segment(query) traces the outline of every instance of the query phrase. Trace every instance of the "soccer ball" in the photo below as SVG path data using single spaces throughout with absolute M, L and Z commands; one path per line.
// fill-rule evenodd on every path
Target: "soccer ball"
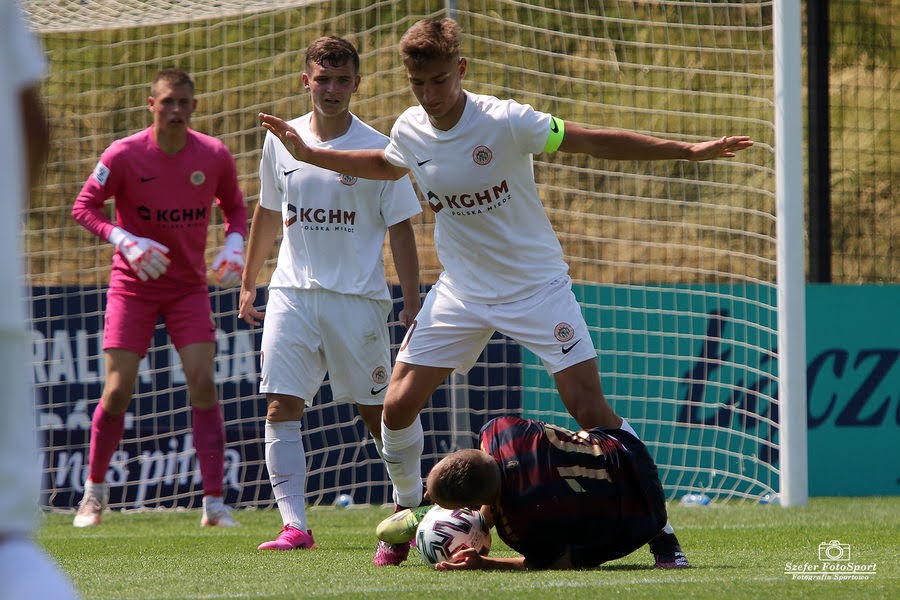
M 416 538 L 416 546 L 424 561 L 430 565 L 449 559 L 453 554 L 464 546 L 471 547 L 483 555 L 487 554 L 491 545 L 491 536 L 484 518 L 480 512 L 465 508 L 451 510 L 436 506 L 424 516 L 417 529 Z
M 354 503 L 353 497 L 347 494 L 341 494 L 335 498 L 334 505 L 338 508 L 347 508 L 353 505 Z

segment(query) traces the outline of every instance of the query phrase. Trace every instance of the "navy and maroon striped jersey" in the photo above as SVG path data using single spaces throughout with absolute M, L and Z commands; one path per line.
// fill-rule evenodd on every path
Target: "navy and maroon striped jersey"
M 497 533 L 505 543 L 525 556 L 527 563 L 535 567 L 549 567 L 569 549 L 574 567 L 589 567 L 624 556 L 648 542 L 666 523 L 665 499 L 656 467 L 642 442 L 632 435 L 620 429 L 595 429 L 575 432 L 542 422 L 502 416 L 490 421 L 481 429 L 481 448 L 496 460 L 501 470 L 502 488 L 500 500 L 492 509 Z

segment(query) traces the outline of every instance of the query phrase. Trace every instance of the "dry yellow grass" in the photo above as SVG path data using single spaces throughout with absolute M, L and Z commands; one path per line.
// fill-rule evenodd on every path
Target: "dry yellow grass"
M 597 13 L 564 21 L 535 2 L 528 6 L 497 1 L 486 11 L 460 12 L 470 64 L 469 90 L 516 98 L 569 120 L 589 125 L 631 128 L 658 135 L 697 139 L 729 133 L 752 135 L 758 145 L 738 158 L 718 164 L 668 163 L 616 163 L 569 155 L 536 157 L 535 170 L 546 209 L 559 235 L 576 280 L 600 283 L 631 282 L 774 281 L 774 194 L 772 108 L 771 40 L 765 12 L 749 6 L 724 8 L 709 22 L 721 27 L 665 26 L 676 15 L 656 3 L 601 2 Z M 190 23 L 43 35 L 52 70 L 45 88 L 54 134 L 53 150 L 43 186 L 37 191 L 27 213 L 27 247 L 33 284 L 102 284 L 106 281 L 111 249 L 80 229 L 69 216 L 70 206 L 103 149 L 112 141 L 150 124 L 145 105 L 149 80 L 159 67 L 176 65 L 189 69 L 197 81 L 200 105 L 194 124 L 197 129 L 221 137 L 235 153 L 242 186 L 252 211 L 258 191 L 257 170 L 263 134 L 255 115 L 260 111 L 292 116 L 309 110 L 298 83 L 305 43 L 324 32 L 349 36 L 362 54 L 363 84 L 353 106 L 354 112 L 384 132 L 413 99 L 407 88 L 396 49 L 397 38 L 418 16 L 435 13 L 444 3 L 414 0 L 405 7 L 347 0 L 297 9 Z M 900 261 L 891 258 L 900 222 L 890 185 L 900 171 L 900 151 L 888 148 L 900 124 L 900 71 L 889 64 L 874 64 L 861 55 L 860 64 L 846 66 L 832 76 L 832 103 L 839 116 L 834 129 L 843 142 L 833 159 L 836 215 L 857 214 L 835 234 L 835 249 L 850 258 L 836 262 L 835 275 L 838 281 L 899 281 Z M 440 270 L 432 244 L 433 214 L 427 208 L 416 224 L 424 283 L 433 282 Z M 882 106 L 883 114 L 868 127 L 854 127 L 853 116 L 859 106 Z M 210 233 L 210 253 L 222 242 L 219 223 Z M 748 36 L 747 51 L 738 49 L 737 33 Z

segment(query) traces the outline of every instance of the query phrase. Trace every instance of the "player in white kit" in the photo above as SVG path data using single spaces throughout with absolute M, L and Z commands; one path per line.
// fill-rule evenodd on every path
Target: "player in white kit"
M 21 221 L 20 212 L 26 201 L 30 187 L 36 183 L 47 158 L 49 133 L 38 85 L 46 69 L 46 61 L 38 41 L 28 28 L 17 1 L 2 1 L 0 5 L 0 140 L 0 174 L 7 194 L 4 199 L 0 238 L 0 273 L 3 281 L 14 287 L 13 300 L 0 315 L 0 379 L 4 387 L 0 433 L 0 580 L 0 598 L 16 599 L 35 598 L 73 599 L 77 597 L 72 585 L 47 555 L 31 538 L 38 525 L 41 469 L 38 457 L 34 397 L 29 364 L 28 322 L 21 287 L 24 283 L 22 257 L 19 246 Z
M 417 252 L 410 218 L 422 211 L 408 176 L 395 181 L 362 179 L 298 162 L 271 133 L 265 139 L 260 167 L 261 196 L 253 217 L 238 314 L 253 326 L 265 318 L 261 346 L 261 392 L 266 395 L 268 408 L 265 426 L 266 464 L 284 526 L 277 539 L 261 544 L 259 550 L 290 550 L 316 547 L 305 513 L 306 462 L 300 421 L 323 381 L 327 369 L 334 400 L 354 402 L 381 455 L 381 411 L 391 371 L 390 341 L 386 321 L 393 305 L 384 274 L 383 247 L 387 232 L 403 296 L 400 321 L 408 327 L 420 307 Z M 352 44 L 340 38 L 330 36 L 317 39 L 308 48 L 301 80 L 312 101 L 313 111 L 291 121 L 291 126 L 310 146 L 340 150 L 385 148 L 389 139 L 350 113 L 349 104 L 360 83 L 358 54 Z M 283 235 L 276 267 L 269 285 L 265 313 L 254 307 L 257 276 L 279 233 Z
M 462 86 L 468 63 L 459 55 L 459 26 L 451 19 L 427 19 L 414 24 L 399 43 L 410 86 L 420 105 L 404 111 L 392 127 L 390 144 L 384 151 L 342 152 L 306 146 L 285 121 L 270 115 L 259 115 L 264 127 L 275 134 L 298 160 L 362 177 L 394 179 L 412 173 L 435 214 L 435 247 L 444 269 L 403 342 L 385 399 L 382 432 L 386 464 L 394 486 L 397 506 L 416 507 L 422 499 L 421 455 L 424 435 L 417 415 L 437 387 L 454 370 L 469 369 L 495 330 L 508 336 L 538 355 L 554 378 L 563 404 L 582 428 L 619 428 L 622 422 L 604 398 L 588 328 L 573 292 L 562 250 L 538 196 L 532 166 L 533 154 L 558 151 L 619 160 L 702 160 L 729 157 L 753 144 L 745 135 L 694 143 L 667 140 L 622 130 L 587 129 L 517 102 L 467 92 Z M 374 564 L 400 564 L 409 550 L 381 543 Z

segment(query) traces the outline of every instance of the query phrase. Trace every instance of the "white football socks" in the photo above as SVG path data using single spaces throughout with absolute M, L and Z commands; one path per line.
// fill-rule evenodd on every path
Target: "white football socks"
M 305 489 L 307 470 L 300 421 L 272 422 L 267 420 L 265 424 L 265 459 L 276 502 L 284 524 L 293 526 L 303 532 L 307 532 L 307 521 L 305 509 Z
M 423 488 L 423 482 L 421 474 L 421 457 L 424 450 L 424 433 L 418 415 L 411 425 L 399 430 L 389 430 L 382 420 L 382 441 L 383 445 L 382 454 L 386 468 L 394 487 L 394 502 L 398 505 L 406 507 L 414 507 L 419 505 L 422 500 Z

